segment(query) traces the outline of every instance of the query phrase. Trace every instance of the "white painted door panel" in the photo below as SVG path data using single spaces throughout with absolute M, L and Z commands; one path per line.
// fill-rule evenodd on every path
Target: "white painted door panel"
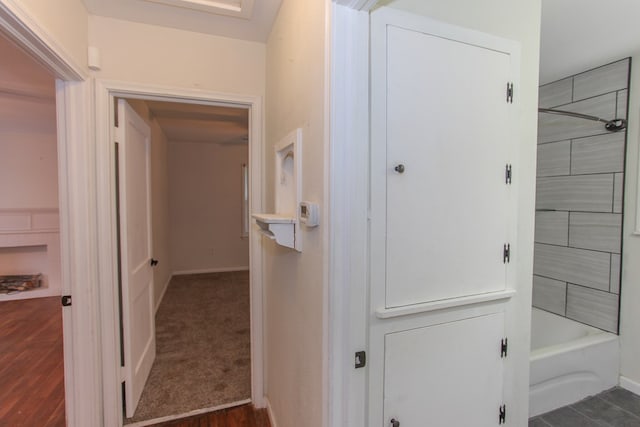
M 506 92 L 510 69 L 510 57 L 506 53 L 405 28 L 387 26 L 386 144 L 386 307 L 394 307 L 501 290 L 505 289 L 506 270 L 502 255 L 504 245 L 507 241 L 509 198 L 508 187 L 505 183 L 505 166 L 509 162 L 508 111 Z M 405 173 L 398 173 L 393 169 L 402 163 Z
M 498 425 L 499 408 L 502 404 L 503 371 L 500 345 L 504 330 L 504 316 L 502 312 L 490 315 L 389 334 L 385 338 L 384 411 L 384 426 L 391 426 L 390 420 L 395 418 L 402 427 L 493 427 Z
M 151 263 L 150 170 L 149 166 L 150 130 L 147 125 L 124 100 L 118 100 L 118 113 L 119 125 L 117 130 L 120 215 L 120 227 L 122 282 L 122 305 L 125 364 L 125 385 L 126 417 L 133 416 L 152 366 L 156 353 L 153 295 L 153 274 Z

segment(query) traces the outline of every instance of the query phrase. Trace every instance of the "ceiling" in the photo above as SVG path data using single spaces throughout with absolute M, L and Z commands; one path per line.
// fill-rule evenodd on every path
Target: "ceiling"
M 240 144 L 248 142 L 248 109 L 240 108 L 157 101 L 145 101 L 151 114 L 157 121 L 169 141 L 178 142 L 185 142 L 231 144 Z
M 541 44 L 540 61 L 540 83 L 543 84 L 599 66 L 640 52 L 640 1 L 636 0 L 542 0 Z
M 83 0 L 89 12 L 94 15 L 110 17 L 124 20 L 161 26 L 251 41 L 266 42 L 280 6 L 281 0 Z

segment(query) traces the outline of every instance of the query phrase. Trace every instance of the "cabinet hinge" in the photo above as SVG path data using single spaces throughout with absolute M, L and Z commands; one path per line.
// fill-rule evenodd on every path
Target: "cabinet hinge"
M 499 424 L 504 424 L 506 421 L 506 405 L 503 404 L 503 405 L 499 407 Z
M 512 166 L 511 164 L 507 164 L 505 167 L 505 183 L 507 184 L 511 184 L 512 182 Z
M 62 306 L 66 307 L 72 305 L 72 299 L 71 295 L 65 295 L 61 297 L 61 302 Z
M 506 98 L 506 102 L 509 103 L 513 103 L 514 90 L 512 81 L 507 83 Z
M 505 338 L 501 340 L 501 350 L 500 355 L 501 353 L 501 358 L 503 358 L 507 357 L 508 347 L 508 340 L 509 339 Z
M 355 353 L 355 368 L 362 368 L 366 366 L 366 352 L 364 351 L 359 351 Z
M 506 244 L 504 244 L 503 253 L 503 263 L 505 263 L 505 264 L 510 262 L 510 244 L 508 243 Z

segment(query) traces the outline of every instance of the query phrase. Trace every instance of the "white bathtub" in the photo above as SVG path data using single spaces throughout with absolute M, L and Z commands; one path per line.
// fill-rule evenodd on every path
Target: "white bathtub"
M 619 366 L 619 336 L 534 308 L 532 315 L 532 327 L 530 369 L 530 403 L 529 416 L 535 416 L 574 402 L 612 387 L 618 384 Z

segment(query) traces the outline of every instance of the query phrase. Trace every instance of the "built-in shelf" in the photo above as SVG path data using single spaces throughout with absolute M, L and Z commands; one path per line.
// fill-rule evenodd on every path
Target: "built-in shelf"
M 62 288 L 61 273 L 59 222 L 58 209 L 0 209 L 0 267 L 0 274 L 5 275 L 30 274 L 36 271 L 42 273 L 42 287 L 27 291 L 8 294 L 0 294 L 0 301 L 55 296 L 61 295 Z
M 274 214 L 254 214 L 252 215 L 260 229 L 261 233 L 268 238 L 274 240 L 280 245 L 294 249 L 296 248 L 295 244 L 296 238 L 296 230 L 297 218 L 289 216 Z
M 385 319 L 416 314 L 451 308 L 473 304 L 489 302 L 494 302 L 509 299 L 517 292 L 514 290 L 505 290 L 503 291 L 493 292 L 435 301 L 399 307 L 385 308 L 376 310 L 376 318 Z

